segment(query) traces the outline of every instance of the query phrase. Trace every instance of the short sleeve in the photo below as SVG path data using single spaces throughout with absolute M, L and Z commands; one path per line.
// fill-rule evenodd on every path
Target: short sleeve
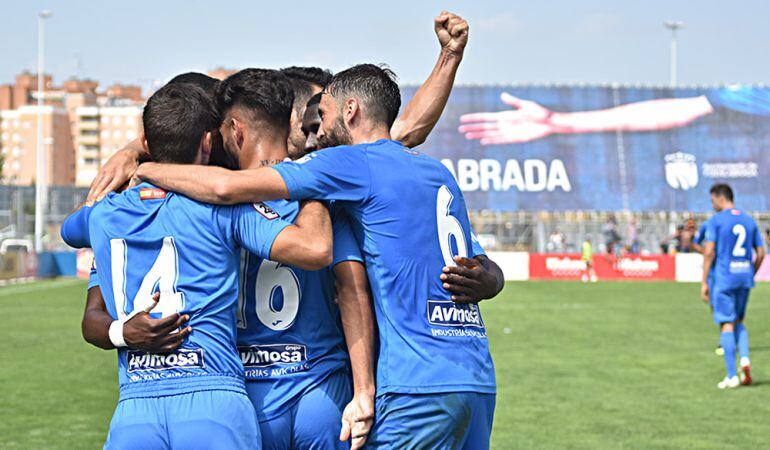
M 706 226 L 705 235 L 703 239 L 704 242 L 710 242 L 717 243 L 717 228 L 714 220 L 709 220 Z
M 333 218 L 332 222 L 333 228 L 333 261 L 332 266 L 342 262 L 351 261 L 363 262 L 361 251 L 352 229 L 349 215 L 344 211 L 337 207 L 333 207 Z
M 87 290 L 91 290 L 89 289 L 96 287 L 100 287 L 100 282 L 98 276 L 97 270 L 93 265 L 90 270 L 89 278 L 88 281 Z
M 231 228 L 232 238 L 240 245 L 263 259 L 269 259 L 272 246 L 279 233 L 292 224 L 281 219 L 279 215 L 262 202 L 254 204 L 243 204 L 229 207 L 232 215 Z
M 472 227 L 470 232 L 471 238 L 471 249 L 472 253 L 471 257 L 486 255 L 485 251 L 481 245 L 475 232 Z
M 66 218 L 61 227 L 60 234 L 65 243 L 74 248 L 83 248 L 91 246 L 89 232 L 88 221 L 93 208 L 89 206 L 84 205 Z
M 296 200 L 314 199 L 321 200 L 336 200 L 360 202 L 366 199 L 369 195 L 371 180 L 369 167 L 365 149 L 359 146 L 343 146 L 313 152 L 294 162 L 285 162 L 274 166 L 285 182 L 291 199 Z

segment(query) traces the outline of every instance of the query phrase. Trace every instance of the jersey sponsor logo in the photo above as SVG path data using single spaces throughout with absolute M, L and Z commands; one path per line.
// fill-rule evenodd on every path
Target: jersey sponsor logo
M 477 304 L 460 304 L 447 300 L 428 300 L 427 304 L 428 308 L 427 312 L 429 324 L 436 325 L 458 327 L 474 327 L 483 328 L 484 326 Z
M 752 263 L 749 261 L 730 261 L 729 265 L 729 269 L 730 273 L 749 273 L 752 269 Z
M 280 218 L 280 215 L 273 209 L 269 206 L 262 202 L 258 202 L 253 204 L 253 206 L 258 213 L 268 220 L 274 220 Z
M 167 194 L 165 190 L 157 188 L 141 188 L 139 191 L 139 196 L 141 201 L 147 200 L 151 200 L 162 199 L 166 198 Z
M 269 345 L 262 345 L 242 346 L 238 347 L 241 360 L 245 368 L 265 368 L 278 365 L 303 364 L 307 362 L 307 350 L 305 345 L 299 344 L 271 344 Z
M 142 371 L 148 371 L 178 369 L 204 368 L 204 349 L 180 349 L 174 352 L 165 354 L 148 353 L 143 351 L 131 350 L 127 351 L 127 372 L 130 373 Z

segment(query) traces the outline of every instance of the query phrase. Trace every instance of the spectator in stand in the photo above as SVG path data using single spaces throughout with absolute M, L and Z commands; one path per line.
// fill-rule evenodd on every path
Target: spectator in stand
M 627 228 L 627 234 L 629 245 L 629 249 L 631 254 L 638 254 L 640 249 L 639 247 L 638 232 L 637 224 L 635 218 L 631 218 Z
M 606 248 L 606 252 L 611 255 L 615 253 L 616 245 L 622 240 L 617 230 L 617 222 L 616 218 L 614 214 L 609 214 L 605 223 L 602 228 L 602 232 L 604 236 L 605 240 Z
M 547 244 L 547 248 L 549 252 L 553 252 L 558 253 L 564 252 L 565 248 L 565 239 L 563 234 L 557 228 L 549 235 L 549 241 Z
M 695 251 L 694 244 L 694 238 L 697 231 L 694 219 L 688 219 L 685 224 L 681 229 L 679 235 L 678 244 L 676 248 L 677 252 L 684 253 L 690 253 Z

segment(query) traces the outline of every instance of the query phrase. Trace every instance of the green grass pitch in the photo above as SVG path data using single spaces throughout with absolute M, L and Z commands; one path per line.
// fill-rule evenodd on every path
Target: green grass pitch
M 482 305 L 497 372 L 498 392 L 493 441 L 494 449 L 537 448 L 547 449 L 762 448 L 768 445 L 770 427 L 770 311 L 766 302 L 770 285 L 760 285 L 751 295 L 747 324 L 751 341 L 756 386 L 723 392 L 716 389 L 716 384 L 723 376 L 723 361 L 713 353 L 719 336 L 705 306 L 699 301 L 697 284 L 609 282 L 588 285 L 566 282 L 510 282 L 501 296 Z M 0 449 L 57 448 L 101 448 L 117 397 L 115 354 L 90 347 L 80 337 L 80 319 L 85 296 L 84 281 L 58 280 L 0 288 Z

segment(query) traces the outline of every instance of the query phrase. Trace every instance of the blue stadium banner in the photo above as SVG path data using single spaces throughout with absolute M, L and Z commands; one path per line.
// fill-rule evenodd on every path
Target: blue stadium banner
M 672 210 L 705 212 L 711 209 L 708 192 L 711 185 L 718 182 L 730 183 L 736 192 L 738 206 L 750 210 L 767 210 L 770 205 L 770 169 L 770 89 L 750 86 L 731 86 L 708 88 L 664 88 L 613 86 L 517 86 L 455 87 L 439 124 L 419 150 L 440 160 L 453 172 L 465 194 L 469 208 L 511 211 L 573 210 L 636 211 Z M 408 103 L 416 88 L 403 87 L 403 104 Z

